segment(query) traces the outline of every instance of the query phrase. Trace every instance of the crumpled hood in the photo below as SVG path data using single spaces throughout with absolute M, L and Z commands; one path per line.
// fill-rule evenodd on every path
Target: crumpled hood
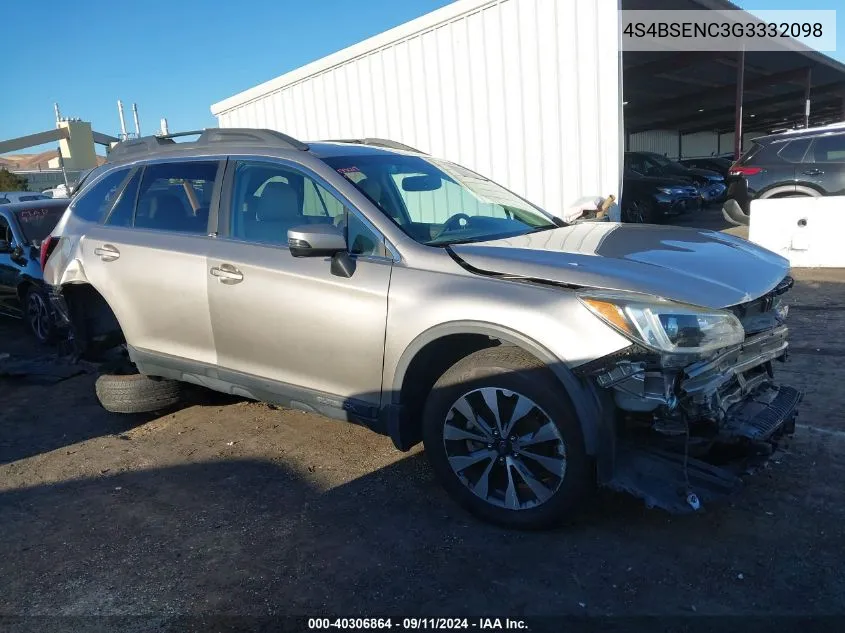
M 696 305 L 718 308 L 739 304 L 758 297 L 773 289 L 789 271 L 788 260 L 738 237 L 714 231 L 666 226 L 586 222 L 543 232 L 479 243 L 452 245 L 451 250 L 460 260 L 481 272 L 516 276 L 584 287 L 639 292 Z

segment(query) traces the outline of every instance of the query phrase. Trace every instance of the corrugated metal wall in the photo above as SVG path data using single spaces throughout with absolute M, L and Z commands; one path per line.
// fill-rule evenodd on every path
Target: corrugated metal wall
M 714 132 L 701 132 L 682 135 L 681 140 L 682 144 L 680 158 L 678 151 L 678 130 L 650 130 L 630 135 L 627 151 L 649 151 L 665 155 L 672 159 L 700 157 L 733 152 L 734 133 L 725 133 L 718 135 Z M 753 139 L 761 135 L 761 133 L 748 133 L 743 135 L 743 151 L 749 148 Z
M 505 185 L 521 195 L 551 210 L 564 208 L 583 195 L 619 194 L 620 140 L 618 51 L 604 36 L 617 31 L 617 0 L 501 0 L 497 1 L 461 0 L 443 9 L 353 47 L 302 69 L 315 68 L 306 77 L 296 71 L 267 83 L 267 92 L 258 87 L 212 106 L 221 127 L 270 127 L 303 139 L 380 137 L 393 139 L 466 166 Z
M 678 159 L 678 133 L 674 130 L 652 130 L 648 131 L 636 133 L 630 135 L 628 151 L 645 151 L 658 153 L 674 159 Z
M 717 149 L 718 143 L 718 135 L 712 132 L 700 132 L 696 133 L 682 135 L 682 158 L 703 157 L 714 155 L 718 153 Z M 730 151 L 730 148 L 718 150 L 724 152 Z

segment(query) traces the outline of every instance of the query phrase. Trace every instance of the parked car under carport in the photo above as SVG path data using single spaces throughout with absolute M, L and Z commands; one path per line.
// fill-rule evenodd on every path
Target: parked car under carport
M 666 218 L 681 215 L 701 208 L 702 200 L 697 188 L 686 180 L 664 176 L 645 176 L 631 169 L 624 169 L 621 206 L 623 222 L 656 223 Z

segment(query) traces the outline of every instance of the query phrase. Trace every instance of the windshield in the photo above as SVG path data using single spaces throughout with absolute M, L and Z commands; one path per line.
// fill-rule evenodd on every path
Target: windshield
M 49 235 L 58 222 L 64 211 L 64 207 L 51 207 L 49 208 L 32 208 L 20 210 L 16 212 L 16 218 L 27 242 L 37 245 Z
M 332 157 L 324 160 L 359 189 L 408 235 L 420 243 L 435 246 L 497 239 L 553 228 L 562 224 L 548 214 L 495 183 L 453 163 L 429 158 L 397 154 Z

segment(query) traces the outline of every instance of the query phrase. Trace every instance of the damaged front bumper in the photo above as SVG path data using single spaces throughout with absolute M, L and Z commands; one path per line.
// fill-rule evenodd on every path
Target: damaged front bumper
M 706 503 L 734 492 L 741 484 L 740 477 L 761 467 L 793 432 L 801 393 L 791 387 L 774 382 L 773 362 L 786 360 L 788 328 L 780 323 L 774 327 L 748 336 L 743 343 L 704 359 L 679 358 L 643 352 L 587 369 L 589 374 L 615 410 L 612 468 L 605 469 L 604 485 L 643 498 L 647 504 L 678 513 L 698 510 Z

